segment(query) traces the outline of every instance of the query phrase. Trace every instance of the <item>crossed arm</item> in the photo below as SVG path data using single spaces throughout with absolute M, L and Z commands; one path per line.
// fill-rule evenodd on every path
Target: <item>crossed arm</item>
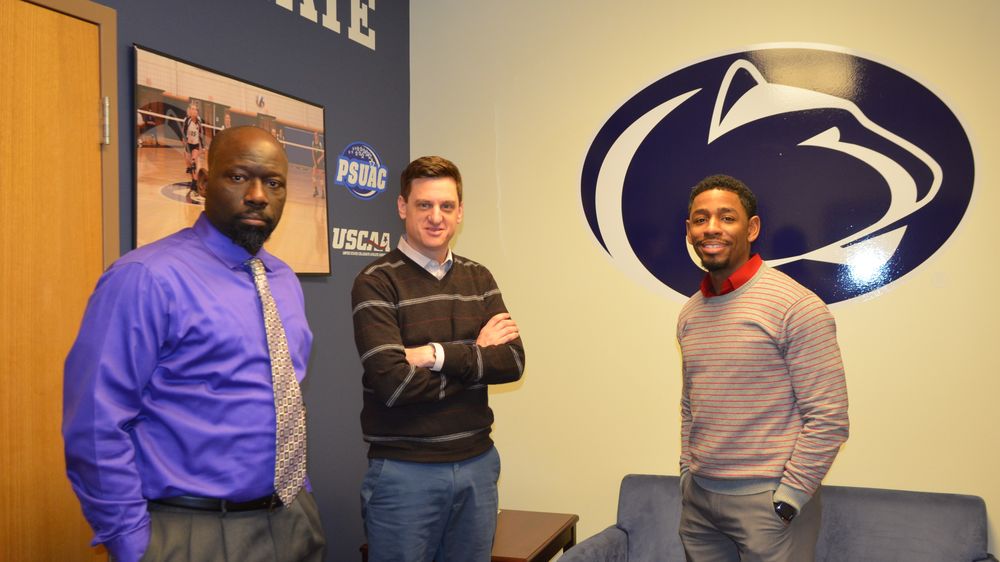
M 480 348 L 505 344 L 519 338 L 519 329 L 509 313 L 504 312 L 494 315 L 479 332 L 476 343 Z M 406 360 L 411 365 L 424 368 L 432 368 L 438 359 L 435 346 L 429 344 L 405 349 Z
M 377 400 L 389 407 L 442 400 L 474 385 L 506 383 L 519 380 L 524 368 L 524 352 L 517 326 L 508 314 L 495 284 L 482 297 L 483 308 L 490 316 L 476 334 L 454 335 L 461 340 L 435 342 L 431 337 L 422 345 L 405 347 L 399 312 L 399 300 L 392 282 L 376 275 L 360 275 L 356 281 L 352 293 L 355 340 L 364 369 L 363 382 L 366 392 L 371 392 Z M 440 370 L 431 370 L 437 364 Z

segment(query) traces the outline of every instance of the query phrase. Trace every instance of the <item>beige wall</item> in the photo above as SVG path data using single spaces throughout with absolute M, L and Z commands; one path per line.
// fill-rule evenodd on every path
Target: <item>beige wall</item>
M 580 537 L 586 537 L 614 522 L 619 481 L 627 472 L 676 474 L 679 449 L 679 355 L 673 333 L 681 301 L 652 293 L 617 270 L 595 241 L 583 218 L 579 194 L 582 161 L 597 130 L 617 107 L 649 83 L 691 63 L 756 44 L 791 41 L 837 45 L 899 69 L 930 87 L 954 110 L 970 135 L 976 159 L 976 189 L 964 222 L 942 250 L 914 272 L 874 296 L 833 306 L 847 368 L 853 433 L 825 482 L 835 484 L 978 494 L 986 499 L 991 518 L 991 551 L 999 551 L 1000 467 L 1000 371 L 996 360 L 1000 306 L 991 287 L 1000 277 L 997 261 L 997 212 L 1000 207 L 1000 119 L 995 102 L 999 92 L 1000 4 L 994 0 L 790 2 L 652 2 L 419 0 L 411 3 L 411 148 L 413 156 L 437 152 L 453 159 L 462 167 L 466 185 L 466 222 L 454 249 L 491 267 L 526 341 L 528 368 L 523 382 L 493 391 L 491 398 L 497 417 L 495 437 L 503 459 L 501 506 L 580 513 Z

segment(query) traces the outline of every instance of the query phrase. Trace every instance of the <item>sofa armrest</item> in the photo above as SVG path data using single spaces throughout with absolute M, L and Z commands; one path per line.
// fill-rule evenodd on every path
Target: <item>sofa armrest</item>
M 560 562 L 628 562 L 627 535 L 620 529 L 615 526 L 611 526 L 572 547 L 559 558 Z
M 631 562 L 673 562 L 686 560 L 678 530 L 681 512 L 680 477 L 673 476 L 628 474 L 622 481 L 619 498 L 617 526 L 628 535 L 628 552 Z

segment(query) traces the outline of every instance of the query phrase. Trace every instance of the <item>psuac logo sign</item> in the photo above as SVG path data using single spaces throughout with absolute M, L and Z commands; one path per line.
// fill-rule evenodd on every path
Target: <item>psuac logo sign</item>
M 346 147 L 338 157 L 337 163 L 336 184 L 345 186 L 354 197 L 364 200 L 371 200 L 385 191 L 387 184 L 388 168 L 382 165 L 380 157 L 373 147 L 364 142 L 354 142 Z
M 708 174 L 725 173 L 743 180 L 758 196 L 763 231 L 754 246 L 768 264 L 783 270 L 831 304 L 873 292 L 919 267 L 945 243 L 962 220 L 972 194 L 975 167 L 969 139 L 954 113 L 928 88 L 898 70 L 836 48 L 812 45 L 774 45 L 721 56 L 681 68 L 641 90 L 614 112 L 595 137 L 583 165 L 581 191 L 584 214 L 596 238 L 618 266 L 635 279 L 671 294 L 690 295 L 696 290 L 703 272 L 691 263 L 698 260 L 684 239 L 689 189 Z

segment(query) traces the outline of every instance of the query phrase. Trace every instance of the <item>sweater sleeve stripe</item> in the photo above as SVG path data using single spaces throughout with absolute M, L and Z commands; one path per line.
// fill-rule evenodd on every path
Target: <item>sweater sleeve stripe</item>
M 397 308 L 395 304 L 390 302 L 385 301 L 373 300 L 369 300 L 357 304 L 352 311 L 352 315 L 356 315 L 359 311 L 369 307 L 380 307 L 393 309 Z
M 382 351 L 391 350 L 399 350 L 405 352 L 404 346 L 396 344 L 384 344 L 375 347 L 369 350 L 361 355 L 360 359 L 362 363 L 366 360 L 373 355 Z
M 391 398 L 387 401 L 386 406 L 391 408 L 405 388 L 413 378 L 417 367 L 411 365 L 409 369 L 409 373 L 403 382 L 399 385 L 394 393 Z M 443 392 L 443 385 L 441 388 Z
M 518 354 L 516 349 L 510 346 L 510 350 L 517 366 L 519 374 L 523 374 L 524 366 L 523 362 Z

